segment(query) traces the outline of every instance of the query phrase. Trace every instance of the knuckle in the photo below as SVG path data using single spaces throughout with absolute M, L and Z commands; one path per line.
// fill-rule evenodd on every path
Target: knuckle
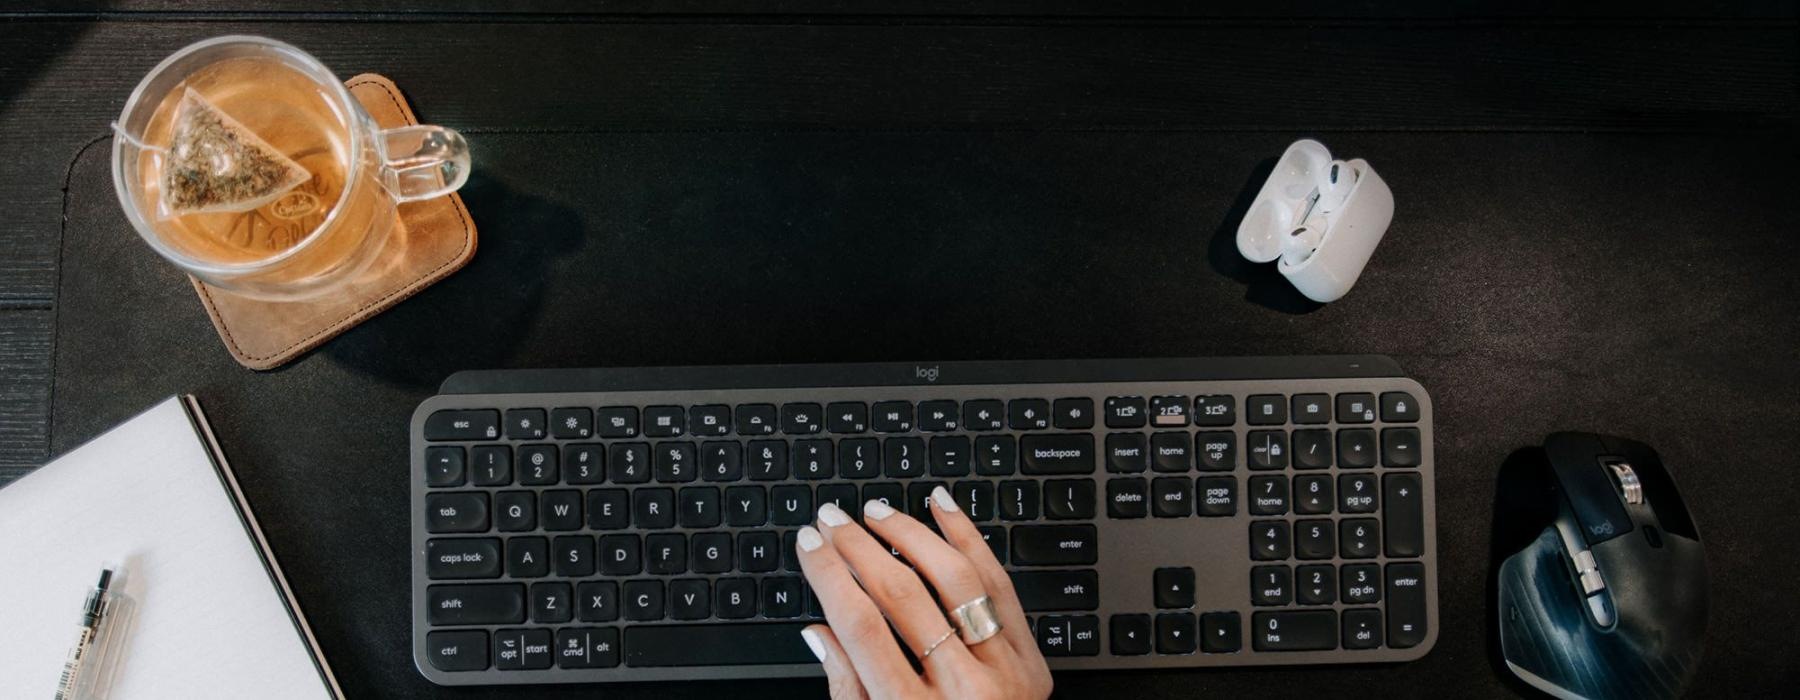
M 918 602 L 925 594 L 923 587 L 913 575 L 903 570 L 876 577 L 871 593 L 889 607 L 896 609 L 903 609 Z
M 888 634 L 887 626 L 880 616 L 866 609 L 859 609 L 841 616 L 845 619 L 834 621 L 831 625 L 834 633 L 842 640 L 850 640 L 853 644 L 868 645 L 880 640 L 882 636 Z

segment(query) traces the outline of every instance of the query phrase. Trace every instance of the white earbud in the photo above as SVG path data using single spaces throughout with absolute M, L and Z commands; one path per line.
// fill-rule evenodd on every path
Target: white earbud
M 1318 186 L 1319 198 L 1315 208 L 1326 214 L 1340 209 L 1356 184 L 1357 175 L 1353 167 L 1343 161 L 1333 161 L 1325 170 Z
M 1292 231 L 1282 244 L 1282 262 L 1289 266 L 1297 266 L 1311 257 L 1321 244 L 1324 234 L 1323 221 L 1316 216 Z

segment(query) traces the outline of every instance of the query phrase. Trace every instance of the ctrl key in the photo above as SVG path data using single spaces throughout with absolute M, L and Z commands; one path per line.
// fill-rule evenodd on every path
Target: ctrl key
M 453 631 L 434 631 L 427 634 L 426 651 L 428 662 L 438 670 L 448 672 L 475 671 L 484 670 L 489 666 L 487 633 L 482 630 L 457 630 Z
M 1099 654 L 1100 648 L 1098 617 L 1093 615 L 1078 616 L 1045 616 L 1039 619 L 1036 626 L 1037 638 L 1041 652 L 1048 657 L 1071 656 L 1095 656 Z

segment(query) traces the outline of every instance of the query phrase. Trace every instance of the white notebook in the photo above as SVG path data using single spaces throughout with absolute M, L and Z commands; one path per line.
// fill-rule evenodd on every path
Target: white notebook
M 9 697 L 51 698 L 67 654 L 76 637 L 82 604 L 104 563 L 121 567 L 115 585 L 131 602 L 113 664 L 108 699 L 203 698 L 337 698 L 342 696 L 193 397 L 173 397 L 0 490 L 0 675 Z

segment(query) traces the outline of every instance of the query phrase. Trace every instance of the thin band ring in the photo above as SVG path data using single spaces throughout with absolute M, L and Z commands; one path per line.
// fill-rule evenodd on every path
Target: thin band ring
M 958 606 L 950 612 L 950 619 L 960 633 L 964 644 L 971 646 L 984 642 L 999 634 L 1003 626 L 989 596 L 984 595 Z
M 924 649 L 919 657 L 922 661 L 927 658 L 941 645 L 957 634 L 955 628 L 947 631 Z

